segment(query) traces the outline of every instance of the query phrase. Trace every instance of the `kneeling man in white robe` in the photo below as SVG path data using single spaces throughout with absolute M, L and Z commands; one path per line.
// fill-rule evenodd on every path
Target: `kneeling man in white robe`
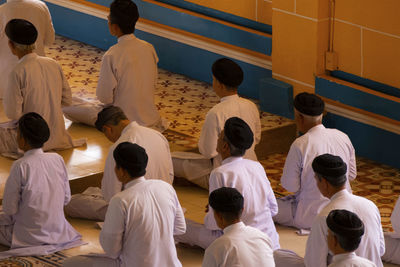
M 259 162 L 242 158 L 246 150 L 251 147 L 254 141 L 252 130 L 245 121 L 237 117 L 227 119 L 224 128 L 220 133 L 217 144 L 217 150 L 223 160 L 222 165 L 212 171 L 210 178 L 210 183 L 209 192 L 222 187 L 232 187 L 237 189 L 244 197 L 246 201 L 241 219 L 245 224 L 258 229 L 266 234 L 271 240 L 273 249 L 279 249 L 279 236 L 277 232 L 272 218 L 278 211 L 276 200 L 263 166 Z M 176 237 L 176 241 L 199 246 L 205 249 L 219 236 L 222 235 L 222 229 L 217 225 L 212 208 L 209 208 L 204 220 L 204 224 L 200 224 L 187 219 L 187 230 L 186 234 Z
M 255 151 L 255 145 L 259 143 L 261 138 L 261 125 L 259 112 L 257 106 L 252 102 L 238 95 L 238 86 L 242 83 L 244 76 L 242 69 L 236 62 L 226 58 L 221 58 L 214 62 L 212 67 L 213 83 L 214 92 L 220 97 L 220 102 L 208 111 L 201 132 L 200 138 L 198 142 L 198 149 L 201 154 L 188 152 L 172 152 L 175 176 L 184 178 L 204 188 L 208 189 L 209 185 L 209 177 L 212 170 L 221 165 L 222 160 L 216 149 L 218 137 L 224 127 L 225 121 L 232 117 L 238 117 L 245 121 L 251 129 L 254 135 L 254 141 L 250 148 L 245 151 L 244 158 L 257 161 L 257 157 Z
M 312 167 L 315 173 L 315 178 L 318 188 L 322 195 L 330 199 L 330 201 L 315 218 L 312 225 L 311 232 L 307 241 L 306 251 L 304 260 L 293 253 L 286 251 L 276 251 L 274 255 L 277 266 L 298 266 L 317 267 L 325 267 L 331 263 L 332 256 L 329 251 L 327 243 L 328 228 L 326 219 L 330 211 L 338 209 L 345 209 L 355 213 L 363 221 L 365 228 L 365 232 L 363 237 L 359 246 L 355 251 L 356 255 L 367 259 L 373 262 L 379 267 L 383 266 L 381 258 L 385 251 L 385 246 L 379 210 L 373 202 L 365 198 L 353 195 L 346 188 L 347 176 L 346 178 L 347 166 L 340 157 L 329 154 L 324 154 L 317 157 L 313 160 Z
M 72 217 L 76 217 L 99 220 L 103 221 L 107 209 L 108 203 L 113 196 L 122 190 L 122 184 L 117 178 L 114 170 L 115 166 L 115 162 L 113 156 L 113 152 L 116 146 L 121 143 L 126 141 L 136 143 L 144 148 L 149 156 L 149 161 L 146 170 L 145 179 L 158 179 L 166 182 L 172 184 L 174 176 L 172 161 L 168 141 L 160 132 L 140 125 L 134 121 L 129 121 L 122 109 L 115 106 L 110 106 L 105 108 L 98 114 L 98 118 L 95 124 L 97 129 L 105 134 L 106 138 L 115 143 L 110 147 L 106 161 L 102 181 L 101 188 L 91 187 L 81 194 L 73 195 L 70 203 L 66 208 L 66 213 Z
M 175 267 L 182 266 L 177 256 L 173 235 L 183 234 L 186 228 L 182 209 L 174 189 L 170 184 L 159 180 L 148 180 L 144 178 L 148 159 L 145 149 L 136 144 L 125 142 L 118 145 L 113 153 L 116 164 L 115 171 L 119 181 L 123 184 L 124 190 L 115 195 L 111 200 L 100 236 L 100 243 L 106 254 L 100 254 L 74 257 L 64 261 L 64 266 L 71 267 L 94 267 L 105 266 L 109 267 L 118 266 L 128 267 L 132 266 L 151 267 L 158 267 L 162 266 Z
M 391 222 L 394 232 L 387 232 L 384 234 L 385 240 L 385 249 L 386 247 L 385 253 L 382 257 L 382 261 L 400 265 L 400 198 L 399 198 L 396 203 L 393 211 L 391 215 Z
M 213 209 L 214 217 L 219 227 L 223 230 L 224 234 L 216 240 L 206 249 L 202 265 L 204 267 L 224 267 L 237 266 L 256 267 L 260 266 L 267 267 L 274 267 L 273 249 L 271 240 L 266 234 L 257 229 L 250 226 L 246 226 L 240 219 L 243 208 L 246 201 L 240 193 L 235 188 L 223 187 L 212 191 L 209 197 L 209 206 Z
M 43 144 L 47 141 L 50 135 L 50 131 L 46 122 L 39 114 L 31 112 L 24 115 L 18 121 L 18 139 L 19 148 L 25 152 L 24 156 L 12 164 L 9 177 L 6 182 L 0 215 L 0 243 L 10 247 L 9 251 L 0 252 L 0 259 L 11 256 L 42 255 L 50 254 L 58 251 L 82 245 L 81 236 L 65 219 L 63 207 L 70 201 L 70 190 L 68 177 L 63 158 L 56 153 L 44 153 L 42 149 Z
M 303 135 L 297 138 L 291 146 L 286 159 L 281 179 L 282 186 L 288 191 L 295 194 L 277 199 L 279 212 L 274 218 L 274 222 L 284 225 L 304 229 L 310 229 L 313 221 L 316 216 L 329 201 L 328 199 L 321 195 L 316 185 L 313 171 L 311 165 L 315 157 L 325 153 L 329 153 L 340 156 L 348 166 L 347 177 L 349 181 L 355 179 L 356 173 L 355 151 L 348 136 L 339 130 L 325 128 L 322 122 L 322 118 L 325 105 L 323 100 L 315 94 L 301 93 L 294 98 L 295 120 L 297 128 Z M 351 192 L 350 182 L 346 182 L 347 189 Z
M 35 112 L 41 115 L 46 121 L 52 130 L 49 139 L 43 146 L 43 150 L 58 149 L 64 149 L 83 144 L 86 141 L 80 140 L 74 143 L 65 127 L 65 123 L 61 107 L 71 104 L 71 91 L 60 65 L 53 59 L 39 56 L 33 52 L 38 33 L 33 24 L 23 19 L 13 19 L 7 23 L 5 32 L 9 40 L 9 46 L 12 52 L 19 60 L 18 64 L 13 68 L 9 76 L 8 83 L 3 98 L 3 105 L 6 116 L 10 119 L 17 120 L 24 114 L 31 112 Z M 8 128 L 1 127 L 0 137 L 0 153 L 17 153 L 16 138 L 16 130 L 11 130 Z
M 365 231 L 363 222 L 360 219 L 355 213 L 345 210 L 332 210 L 328 215 L 326 221 L 328 228 L 327 240 L 329 249 L 333 254 L 332 263 L 327 267 L 376 267 L 375 263 L 356 255 L 355 251 L 358 247 Z

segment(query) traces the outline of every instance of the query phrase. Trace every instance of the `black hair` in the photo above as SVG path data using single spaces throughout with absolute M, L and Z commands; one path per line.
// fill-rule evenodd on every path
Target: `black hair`
M 110 12 L 109 19 L 111 24 L 117 24 L 124 35 L 125 34 L 130 34 L 134 32 L 136 23 L 139 18 L 139 14 L 138 9 L 136 5 L 133 1 L 129 0 L 114 0 L 110 6 Z
M 18 123 L 18 130 L 20 134 L 25 140 L 32 148 L 39 148 L 43 147 L 44 143 L 49 139 L 50 135 L 50 131 L 47 123 L 42 116 L 34 112 L 24 114 L 19 120 Z
M 227 143 L 229 147 L 230 151 L 230 155 L 233 157 L 242 157 L 245 153 L 247 149 L 242 148 L 238 148 L 230 142 L 226 136 L 224 134 L 224 139 Z
M 144 148 L 136 144 L 128 142 L 122 142 L 117 146 L 113 152 L 113 155 L 117 168 L 121 168 L 127 171 L 129 175 L 133 178 L 140 177 L 145 175 L 148 161 L 148 157 L 146 152 Z
M 98 113 L 97 119 L 95 123 L 95 127 L 100 131 L 102 132 L 105 125 L 118 125 L 120 121 L 129 119 L 127 117 L 121 108 L 117 106 L 108 106 Z
M 227 58 L 221 58 L 214 62 L 212 66 L 212 73 L 215 78 L 221 83 L 228 87 L 228 89 L 236 90 L 238 86 L 242 83 L 244 74 L 241 68 L 238 64 L 231 60 Z
M 209 197 L 209 205 L 217 212 L 222 215 L 223 218 L 227 221 L 234 221 L 240 219 L 243 210 L 244 200 L 243 196 L 237 189 L 228 187 L 224 187 L 217 189 L 212 192 Z

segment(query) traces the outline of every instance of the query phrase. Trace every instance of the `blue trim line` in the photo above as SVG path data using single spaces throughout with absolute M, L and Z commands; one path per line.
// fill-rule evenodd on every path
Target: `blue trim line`
M 400 88 L 393 87 L 385 84 L 381 83 L 368 79 L 360 77 L 356 75 L 352 74 L 342 71 L 332 71 L 331 74 L 332 76 L 349 82 L 354 83 L 379 92 L 384 93 L 388 95 L 398 97 L 400 98 Z
M 320 77 L 316 77 L 315 86 L 315 93 L 322 96 L 333 100 L 338 101 L 344 104 L 354 107 L 400 121 L 400 103 L 381 97 L 358 90 L 352 87 L 346 86 L 333 81 L 328 80 Z
M 267 24 L 261 23 L 235 15 L 213 9 L 196 4 L 184 1 L 178 0 L 157 0 L 157 1 L 172 5 L 178 7 L 195 12 L 208 16 L 219 19 L 238 25 L 246 27 L 263 32 L 267 33 L 272 34 L 272 26 Z
M 350 119 L 330 113 L 328 113 L 324 118 L 324 125 L 329 128 L 335 128 L 344 132 L 349 136 L 356 151 L 357 156 L 361 156 L 385 164 L 400 168 L 400 163 L 398 153 L 400 150 L 400 135 L 377 128 L 369 125 L 354 121 Z
M 268 55 L 271 55 L 272 51 L 272 37 L 262 35 L 233 27 L 213 21 L 203 18 L 195 16 L 175 10 L 167 8 L 151 3 L 140 0 L 136 0 L 135 3 L 137 4 L 139 11 L 141 17 L 155 22 L 202 36 L 229 44 Z M 88 1 L 108 7 L 111 1 L 101 0 L 88 0 Z

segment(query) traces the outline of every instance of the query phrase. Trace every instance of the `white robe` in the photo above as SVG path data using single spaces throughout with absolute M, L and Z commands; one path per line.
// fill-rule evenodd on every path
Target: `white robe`
M 131 121 L 135 121 L 141 125 L 149 127 L 163 123 L 154 101 L 154 96 L 158 73 L 157 68 L 158 57 L 152 45 L 144 41 L 137 38 L 132 34 L 127 34 L 118 38 L 118 43 L 110 48 L 103 56 L 96 93 L 98 98 L 102 103 L 115 105 L 120 107 Z
M 322 267 L 327 266 L 328 253 L 327 236 L 327 229 L 326 218 L 331 210 L 340 209 L 344 209 L 356 213 L 364 223 L 365 231 L 360 244 L 358 248 L 355 252 L 358 256 L 366 258 L 372 261 L 379 267 L 383 266 L 381 258 L 385 251 L 385 244 L 382 230 L 381 219 L 379 211 L 375 204 L 369 200 L 365 198 L 353 195 L 344 189 L 332 196 L 328 205 L 324 207 L 315 219 L 312 226 L 310 235 L 307 241 L 306 251 L 304 260 L 307 267 Z
M 86 257 L 83 262 L 81 258 L 71 258 L 63 265 L 76 267 L 85 266 L 127 266 L 155 267 L 164 266 L 182 266 L 178 259 L 173 236 L 174 235 L 184 234 L 186 227 L 183 212 L 173 187 L 163 181 L 155 180 L 147 180 L 143 177 L 132 180 L 126 185 L 124 190 L 113 197 L 108 208 L 105 221 L 100 236 L 100 243 L 104 250 L 106 255 L 101 255 L 115 260 L 113 264 L 109 258 L 104 265 L 104 258 Z
M 26 152 L 24 157 L 14 162 L 11 168 L 10 174 L 6 182 L 2 205 L 3 211 L 0 215 L 0 224 L 2 233 L 6 228 L 11 234 L 11 239 L 8 244 L 11 250 L 0 252 L 0 258 L 3 258 L 15 255 L 37 255 L 50 254 L 60 250 L 82 245 L 81 236 L 65 219 L 63 207 L 70 201 L 70 190 L 68 177 L 63 158 L 57 154 L 53 153 L 43 153 L 43 149 L 33 149 Z M 8 228 L 4 226 L 12 226 Z
M 50 58 L 37 56 L 35 53 L 30 53 L 21 58 L 16 66 L 10 73 L 8 85 L 4 93 L 3 101 L 4 111 L 7 117 L 13 120 L 17 120 L 24 114 L 31 112 L 35 112 L 41 115 L 46 121 L 50 129 L 50 138 L 44 145 L 44 150 L 69 148 L 75 146 L 69 134 L 66 130 L 62 110 L 62 106 L 68 106 L 71 102 L 71 91 L 67 81 L 63 74 L 61 67 L 56 61 Z
M 231 157 L 224 160 L 221 166 L 213 170 L 210 176 L 210 184 L 209 191 L 210 193 L 215 190 L 222 187 L 232 187 L 237 189 L 243 195 L 245 203 L 243 212 L 241 218 L 244 224 L 258 229 L 266 234 L 271 240 L 271 245 L 274 250 L 279 248 L 279 236 L 276 230 L 272 217 L 277 214 L 278 209 L 275 197 L 264 169 L 260 163 L 252 160 L 244 159 L 241 157 Z M 217 225 L 214 217 L 212 208 L 210 206 L 204 220 L 204 225 L 195 223 L 187 219 L 187 230 L 185 234 L 174 238 L 179 242 L 199 246 L 205 249 L 217 238 L 222 234 L 221 230 Z
M 364 258 L 358 256 L 353 252 L 349 253 L 346 253 L 334 255 L 332 259 L 332 263 L 327 267 L 376 267 L 376 264 Z
M 101 220 L 104 220 L 104 218 L 108 203 L 113 196 L 122 190 L 122 186 L 115 174 L 115 161 L 113 157 L 114 149 L 121 143 L 126 141 L 140 145 L 145 149 L 148 156 L 148 163 L 145 175 L 146 179 L 158 179 L 166 182 L 172 184 L 174 177 L 172 162 L 168 141 L 162 134 L 155 130 L 142 126 L 135 122 L 131 122 L 123 130 L 119 139 L 110 147 L 105 164 L 102 182 L 101 191 L 94 188 L 90 188 L 82 194 L 73 195 L 71 202 L 66 208 L 66 213 L 73 217 L 78 217 Z
M 255 145 L 259 143 L 261 139 L 261 125 L 259 112 L 257 106 L 249 100 L 242 98 L 235 94 L 221 98 L 220 103 L 216 105 L 208 111 L 201 132 L 200 138 L 198 143 L 198 147 L 201 154 L 197 159 L 195 155 L 182 153 L 182 152 L 172 154 L 174 167 L 176 171 L 176 176 L 185 178 L 195 183 L 204 188 L 208 188 L 208 177 L 213 168 L 220 166 L 222 161 L 216 150 L 217 142 L 219 134 L 224 128 L 226 120 L 232 117 L 238 117 L 244 120 L 250 127 L 254 135 L 254 143 L 245 153 L 244 158 L 257 161 L 257 157 L 255 153 Z
M 43 56 L 45 55 L 44 46 L 49 46 L 55 41 L 55 34 L 49 11 L 46 5 L 43 1 L 35 0 L 8 0 L 7 3 L 0 6 L 0 82 L 0 98 L 2 98 L 7 82 L 9 73 L 18 62 L 18 58 L 12 54 L 8 46 L 8 38 L 5 34 L 4 30 L 6 25 L 10 20 L 15 18 L 28 20 L 30 22 L 34 25 L 38 32 L 38 36 L 36 42 L 36 47 L 35 51 L 38 55 Z
M 287 156 L 281 180 L 282 186 L 287 190 L 296 194 L 278 200 L 279 210 L 278 216 L 274 218 L 275 222 L 286 225 L 304 229 L 310 228 L 315 217 L 319 212 L 329 201 L 329 200 L 321 195 L 316 185 L 315 178 L 315 174 L 312 168 L 312 163 L 315 157 L 327 153 L 340 156 L 347 165 L 347 176 L 350 181 L 356 178 L 356 172 L 355 151 L 350 140 L 347 135 L 340 131 L 335 129 L 327 129 L 321 124 L 310 129 L 307 133 L 302 136 L 297 138 L 291 146 Z M 351 188 L 349 182 L 346 183 L 347 188 L 351 193 Z
M 394 232 L 389 232 L 385 233 L 384 238 L 385 236 L 385 253 L 382 257 L 383 261 L 392 263 L 396 264 L 400 264 L 400 198 L 399 198 L 396 203 L 391 215 L 391 221 L 392 227 Z
M 202 265 L 204 267 L 220 267 L 243 266 L 250 267 L 254 266 L 273 267 L 275 266 L 274 262 L 272 244 L 270 239 L 262 232 L 252 227 L 246 225 L 242 222 L 240 222 L 229 226 L 224 229 L 224 235 L 220 237 L 216 240 L 206 249 Z

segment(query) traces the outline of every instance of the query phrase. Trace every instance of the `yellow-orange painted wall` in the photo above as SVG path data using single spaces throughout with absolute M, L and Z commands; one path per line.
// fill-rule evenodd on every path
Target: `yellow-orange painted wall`
M 400 0 L 337 0 L 335 9 L 336 17 L 334 33 L 334 50 L 338 55 L 338 61 L 339 69 L 350 73 L 400 88 Z
M 189 2 L 207 7 L 235 15 L 252 20 L 259 22 L 264 23 L 271 25 L 272 21 L 272 0 L 185 0 Z

